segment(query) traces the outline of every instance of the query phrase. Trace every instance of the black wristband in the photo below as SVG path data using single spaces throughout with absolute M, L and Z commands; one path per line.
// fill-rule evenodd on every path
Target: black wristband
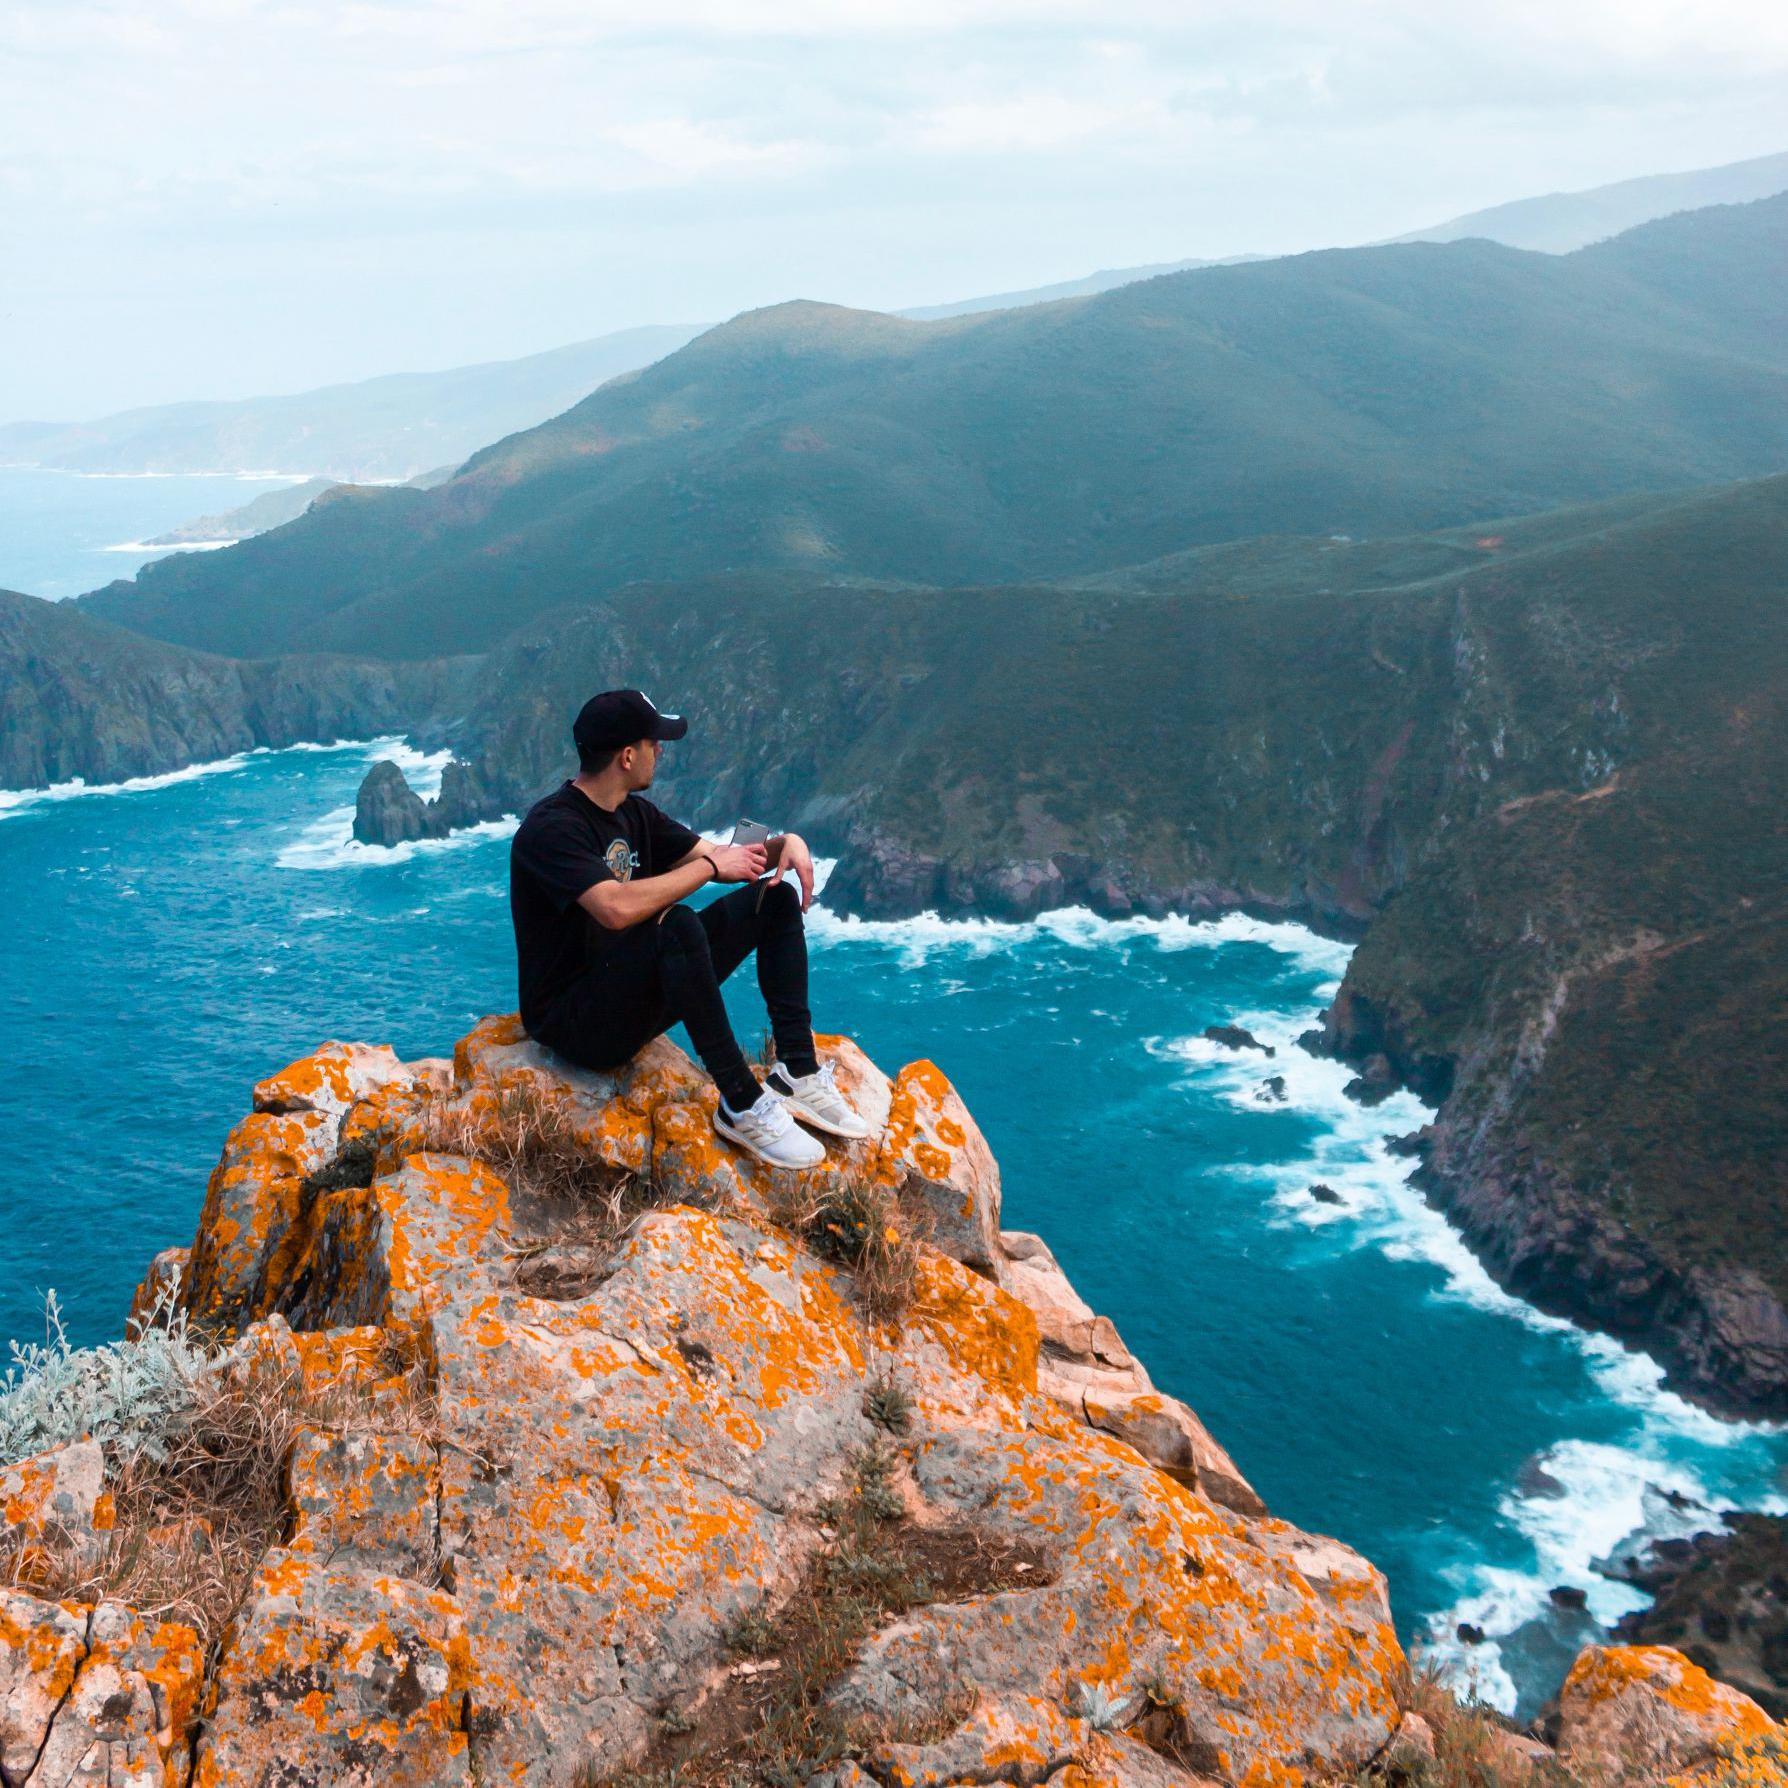
M 711 854 L 704 859 L 708 864 L 713 872 L 711 880 L 718 880 L 718 866 L 717 861 Z

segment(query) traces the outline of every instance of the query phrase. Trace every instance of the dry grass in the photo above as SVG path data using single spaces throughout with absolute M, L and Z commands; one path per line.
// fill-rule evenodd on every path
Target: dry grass
M 1044 1556 L 1031 1546 L 1004 1546 L 965 1530 L 922 1529 L 909 1523 L 893 1484 L 900 1467 L 899 1455 L 882 1443 L 857 1456 L 850 1492 L 816 1509 L 825 1539 L 803 1585 L 778 1612 L 755 1611 L 735 1622 L 725 1639 L 739 1660 L 700 1706 L 669 1705 L 660 1711 L 657 1736 L 641 1766 L 617 1779 L 615 1788 L 797 1788 L 815 1772 L 885 1742 L 927 1742 L 953 1729 L 971 1708 L 975 1693 L 968 1684 L 922 1727 L 895 1727 L 844 1713 L 830 1701 L 831 1692 L 873 1632 L 888 1620 L 925 1603 L 1049 1581 Z M 603 1778 L 586 1774 L 582 1788 L 596 1788 Z
M 281 1540 L 287 1523 L 286 1470 L 292 1446 L 305 1431 L 433 1433 L 436 1413 L 418 1367 L 399 1368 L 372 1400 L 358 1383 L 306 1387 L 298 1371 L 221 1369 L 205 1382 L 197 1402 L 154 1461 L 142 1456 L 107 1474 L 115 1519 L 103 1557 L 95 1561 L 61 1536 L 47 1535 L 45 1545 L 0 1558 L 0 1582 L 60 1599 L 125 1601 L 150 1618 L 182 1621 L 194 1627 L 207 1646 L 221 1636 L 268 1548 Z
M 1420 1788 L 1569 1788 L 1574 1780 L 1550 1755 L 1540 1760 L 1526 1755 L 1509 1725 L 1497 1711 L 1475 1701 L 1460 1701 L 1443 1681 L 1437 1667 L 1417 1659 L 1399 1696 L 1404 1712 L 1418 1714 L 1434 1735 L 1434 1758 L 1376 1766 L 1358 1779 L 1364 1783 L 1381 1784 L 1388 1779 Z
M 1779 1788 L 1788 1778 L 1788 1738 L 1779 1733 L 1768 1733 L 1756 1738 L 1732 1742 L 1721 1747 L 1701 1779 L 1706 1788 Z
M 573 1114 L 522 1089 L 505 1088 L 496 1095 L 495 1110 L 471 1111 L 457 1098 L 437 1096 L 424 1103 L 417 1121 L 417 1146 L 423 1150 L 475 1159 L 494 1169 L 505 1180 L 518 1206 L 538 1205 L 559 1217 L 554 1230 L 583 1248 L 614 1244 L 639 1212 L 659 1202 L 649 1178 L 605 1162 Z
M 817 1255 L 851 1270 L 859 1304 L 871 1321 L 902 1325 L 916 1292 L 920 1244 L 925 1214 L 896 1187 L 886 1185 L 865 1168 L 848 1167 L 824 1176 L 776 1175 L 772 1216 L 781 1226 L 800 1236 Z

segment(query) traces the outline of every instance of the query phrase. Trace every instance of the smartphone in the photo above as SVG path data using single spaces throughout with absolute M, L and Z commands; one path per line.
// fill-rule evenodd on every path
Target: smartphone
M 772 835 L 770 828 L 760 823 L 746 819 L 742 819 L 736 823 L 731 841 L 734 846 L 745 845 L 766 844 Z M 760 909 L 769 884 L 768 875 L 759 878 L 756 908 Z

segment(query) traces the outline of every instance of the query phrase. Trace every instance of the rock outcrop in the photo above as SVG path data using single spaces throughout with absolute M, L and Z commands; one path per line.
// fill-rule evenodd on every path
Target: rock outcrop
M 1621 1618 L 1616 1637 L 1636 1644 L 1673 1646 L 1710 1674 L 1747 1692 L 1775 1718 L 1788 1717 L 1788 1518 L 1779 1515 L 1727 1514 L 1719 1531 L 1656 1542 L 1621 1574 L 1656 1598 L 1651 1606 Z
M 473 771 L 460 761 L 449 762 L 443 769 L 439 794 L 427 801 L 411 789 L 399 765 L 387 759 L 372 764 L 358 791 L 352 833 L 358 842 L 387 847 L 414 840 L 440 838 L 489 816 L 491 803 Z
M 1665 1647 L 1591 1646 L 1579 1656 L 1560 1695 L 1558 1714 L 1558 1760 L 1582 1780 L 1683 1785 L 1719 1781 L 1747 1788 L 1788 1781 L 1788 1735 L 1747 1695 L 1713 1680 L 1680 1653 Z
M 483 1022 L 445 1063 L 402 1064 L 389 1050 L 332 1044 L 260 1083 L 213 1176 L 193 1248 L 152 1269 L 234 1352 L 349 1384 L 359 1416 L 349 1429 L 318 1422 L 291 1449 L 286 1530 L 260 1561 L 206 1670 L 188 1628 L 153 1630 L 126 1608 L 11 1595 L 0 1613 L 0 1780 L 230 1783 L 589 1782 L 624 1774 L 661 1742 L 667 1708 L 700 1708 L 735 1680 L 741 1622 L 777 1631 L 836 1544 L 837 1508 L 870 1455 L 882 1460 L 885 1544 L 982 1560 L 968 1593 L 920 1592 L 869 1632 L 823 1690 L 862 1741 L 847 1768 L 892 1788 L 942 1781 L 1291 1781 L 1364 1767 L 1398 1729 L 1403 1664 L 1379 1573 L 1350 1550 L 1275 1521 L 1191 1410 L 1155 1389 L 1110 1322 L 1085 1306 L 1040 1238 L 1001 1231 L 998 1165 L 946 1077 L 926 1062 L 887 1078 L 842 1038 L 822 1046 L 878 1134 L 788 1185 L 717 1143 L 706 1081 L 662 1039 L 614 1076 L 566 1068 L 502 1019 Z M 902 1321 L 874 1317 L 811 1213 L 868 1189 L 912 1231 L 910 1300 Z M 498 1170 L 518 1112 L 582 1152 L 588 1192 Z M 384 1417 L 397 1361 L 427 1381 L 429 1421 Z M 587 1200 L 635 1212 L 592 1244 Z M 72 1499 L 103 1495 L 95 1471 L 69 1470 Z
M 1069 1788 L 1313 1782 L 1425 1768 L 1436 1733 L 1415 1715 L 1381 1575 L 1349 1548 L 1278 1522 L 1190 1409 L 1156 1389 L 1111 1322 L 1084 1303 L 1041 1237 L 1001 1229 L 998 1164 L 945 1075 L 925 1061 L 886 1077 L 844 1038 L 820 1045 L 875 1134 L 802 1176 L 770 1174 L 718 1144 L 707 1081 L 662 1038 L 613 1075 L 568 1068 L 502 1018 L 483 1021 L 446 1060 L 403 1063 L 389 1049 L 333 1043 L 262 1081 L 212 1176 L 193 1247 L 157 1256 L 133 1309 L 140 1322 L 177 1294 L 252 1402 L 303 1393 L 271 1545 L 247 1558 L 230 1619 L 211 1639 L 104 1591 L 112 1495 L 103 1448 L 78 1440 L 0 1476 L 0 1550 L 22 1587 L 0 1591 L 0 1781 L 5 1788 L 596 1783 L 678 1766 L 692 1782 L 809 1779 L 818 1788 Z M 1492 1733 L 1509 1755 L 1646 1783 L 1768 1753 L 1782 1734 L 1752 1702 L 1657 1647 L 1588 1652 L 1561 1699 L 1558 1751 Z M 905 1269 L 899 1308 L 869 1297 L 870 1256 Z M 40 1591 L 72 1556 L 92 1597 Z M 752 1746 L 779 1728 L 797 1737 L 773 1769 Z

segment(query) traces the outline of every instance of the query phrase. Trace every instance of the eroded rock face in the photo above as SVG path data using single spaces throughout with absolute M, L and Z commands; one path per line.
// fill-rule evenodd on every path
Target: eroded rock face
M 1653 1783 L 1711 1773 L 1725 1760 L 1760 1759 L 1756 1772 L 1736 1765 L 1731 1781 L 1780 1782 L 1787 1734 L 1749 1696 L 1715 1681 L 1678 1651 L 1663 1646 L 1587 1647 L 1576 1662 L 1560 1695 L 1558 1755 L 1564 1765 L 1585 1776 L 1624 1783 Z
M 599 1781 L 640 1764 L 667 1708 L 698 1707 L 733 1665 L 728 1634 L 797 1606 L 867 1449 L 893 1446 L 905 1529 L 1036 1561 L 1000 1589 L 924 1601 L 872 1631 L 827 1694 L 880 1740 L 839 1773 L 868 1788 L 942 1783 L 1289 1782 L 1363 1767 L 1396 1731 L 1401 1660 L 1380 1575 L 1350 1550 L 1276 1523 L 1190 1409 L 1156 1391 L 1111 1324 L 1085 1306 L 1040 1238 L 1000 1232 L 998 1166 L 947 1078 L 926 1062 L 887 1078 L 843 1038 L 821 1044 L 876 1136 L 831 1154 L 812 1187 L 861 1178 L 924 1212 L 910 1312 L 899 1326 L 866 1318 L 851 1276 L 780 1225 L 788 1189 L 717 1142 L 707 1082 L 664 1040 L 613 1075 L 574 1071 L 497 1018 L 462 1039 L 450 1068 L 334 1044 L 262 1083 L 215 1176 L 182 1284 L 194 1312 L 239 1335 L 233 1367 L 347 1384 L 365 1419 L 351 1434 L 313 1430 L 291 1452 L 288 1533 L 262 1560 L 210 1672 L 196 1750 L 188 1751 L 198 1673 L 148 1669 L 141 1634 L 106 1644 L 108 1730 L 79 1691 L 83 1670 L 99 1685 L 101 1614 L 15 1596 L 0 1605 L 0 1770 L 11 1788 L 26 1750 L 107 1757 L 113 1781 L 176 1765 L 203 1788 L 236 1785 Z M 518 1109 L 547 1114 L 612 1180 L 651 1187 L 649 1207 L 598 1253 L 568 1244 L 576 1196 L 510 1182 L 477 1154 Z M 427 1372 L 430 1419 L 405 1417 L 383 1376 L 400 1356 Z M 895 1383 L 907 1402 L 896 1443 L 872 1419 L 871 1386 Z

